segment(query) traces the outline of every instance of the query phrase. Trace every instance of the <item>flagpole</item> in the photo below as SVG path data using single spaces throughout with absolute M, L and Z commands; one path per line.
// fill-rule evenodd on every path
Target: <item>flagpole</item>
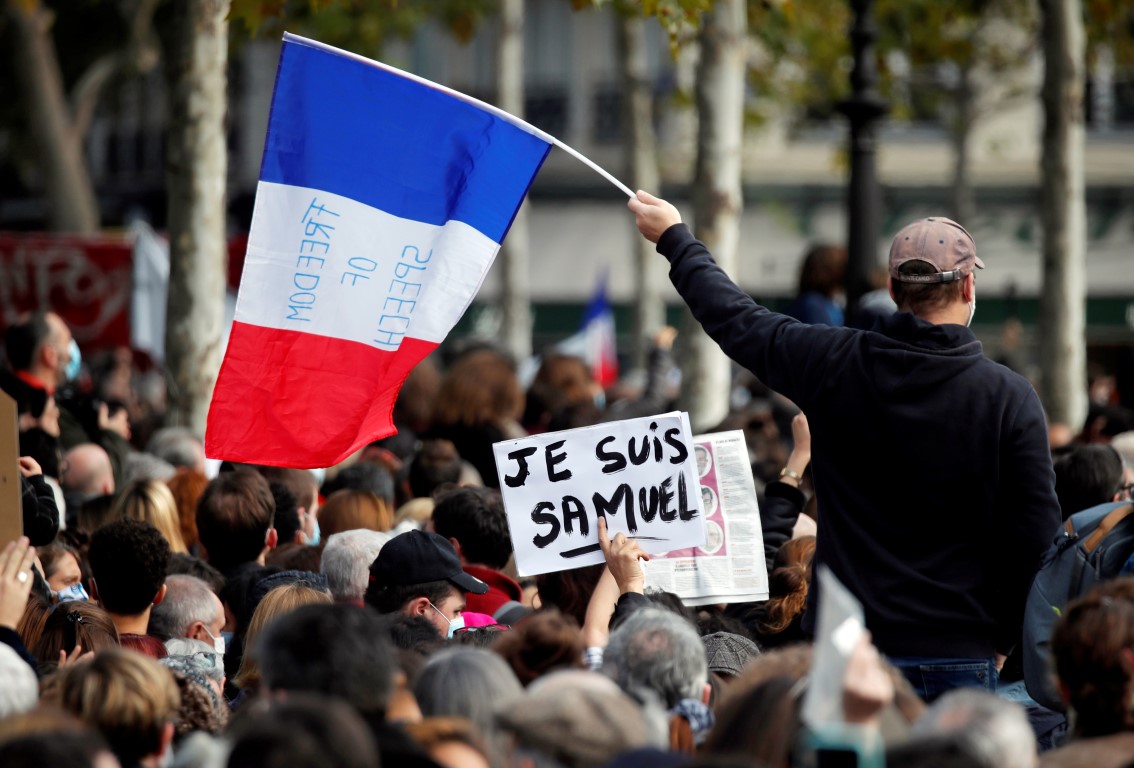
M 635 194 L 627 186 L 594 162 L 571 147 L 556 138 L 552 137 L 553 144 L 577 159 L 605 178 L 630 198 L 634 198 Z
M 525 121 L 493 105 L 427 79 L 384 63 L 301 36 L 286 32 L 283 37 L 284 41 L 320 49 L 358 61 L 393 73 L 442 92 L 492 114 L 560 148 L 583 163 L 602 176 L 630 198 L 637 196 L 624 184 L 594 162 L 560 140 Z

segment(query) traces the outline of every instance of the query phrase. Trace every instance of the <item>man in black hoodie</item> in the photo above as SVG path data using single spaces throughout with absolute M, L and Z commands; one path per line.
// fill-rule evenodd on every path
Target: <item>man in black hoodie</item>
M 724 352 L 772 388 L 793 400 L 807 415 L 811 427 L 813 471 L 821 521 L 814 563 L 828 566 L 862 603 L 874 642 L 928 699 L 959 685 L 994 687 L 997 670 L 1019 635 L 1026 595 L 1042 556 L 1060 525 L 1044 412 L 1028 381 L 986 358 L 968 325 L 975 309 L 975 268 L 984 268 L 969 232 L 948 219 L 932 218 L 911 223 L 896 235 L 889 254 L 890 289 L 900 311 L 867 330 L 806 325 L 761 307 L 732 282 L 682 223 L 675 207 L 642 191 L 629 203 L 639 229 L 670 262 L 670 278 L 698 321 Z M 817 590 L 812 589 L 804 629 L 813 628 Z

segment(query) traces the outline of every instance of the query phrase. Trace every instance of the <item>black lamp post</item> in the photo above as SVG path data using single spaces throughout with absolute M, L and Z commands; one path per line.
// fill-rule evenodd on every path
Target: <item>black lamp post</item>
M 877 75 L 874 48 L 877 31 L 872 18 L 872 0 L 850 0 L 855 16 L 850 32 L 853 52 L 853 68 L 851 74 L 852 96 L 838 105 L 839 111 L 848 118 L 850 130 L 850 176 L 847 201 L 848 221 L 848 260 L 846 282 L 849 319 L 855 309 L 859 298 L 871 289 L 871 272 L 876 263 L 881 211 L 881 198 L 875 170 L 875 124 L 887 111 L 887 105 L 876 89 Z

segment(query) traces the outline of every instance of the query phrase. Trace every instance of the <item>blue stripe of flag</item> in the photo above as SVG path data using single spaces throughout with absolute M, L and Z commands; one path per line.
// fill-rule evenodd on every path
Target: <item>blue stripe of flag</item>
M 341 195 L 402 218 L 438 225 L 453 219 L 464 222 L 498 243 L 503 241 L 518 207 L 551 147 L 547 142 L 473 105 L 389 71 L 332 52 L 286 41 L 281 54 L 260 176 L 263 181 L 313 188 Z

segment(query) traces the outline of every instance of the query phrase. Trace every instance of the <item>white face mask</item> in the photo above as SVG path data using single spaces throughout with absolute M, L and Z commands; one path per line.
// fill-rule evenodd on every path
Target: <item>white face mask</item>
M 976 301 L 974 296 L 973 300 L 969 304 L 970 311 L 970 315 L 966 326 L 971 326 L 971 323 L 975 314 Z
M 202 625 L 202 627 L 212 640 L 215 652 L 222 657 L 225 653 L 226 649 L 226 641 L 223 632 L 218 636 L 213 636 L 207 628 Z

